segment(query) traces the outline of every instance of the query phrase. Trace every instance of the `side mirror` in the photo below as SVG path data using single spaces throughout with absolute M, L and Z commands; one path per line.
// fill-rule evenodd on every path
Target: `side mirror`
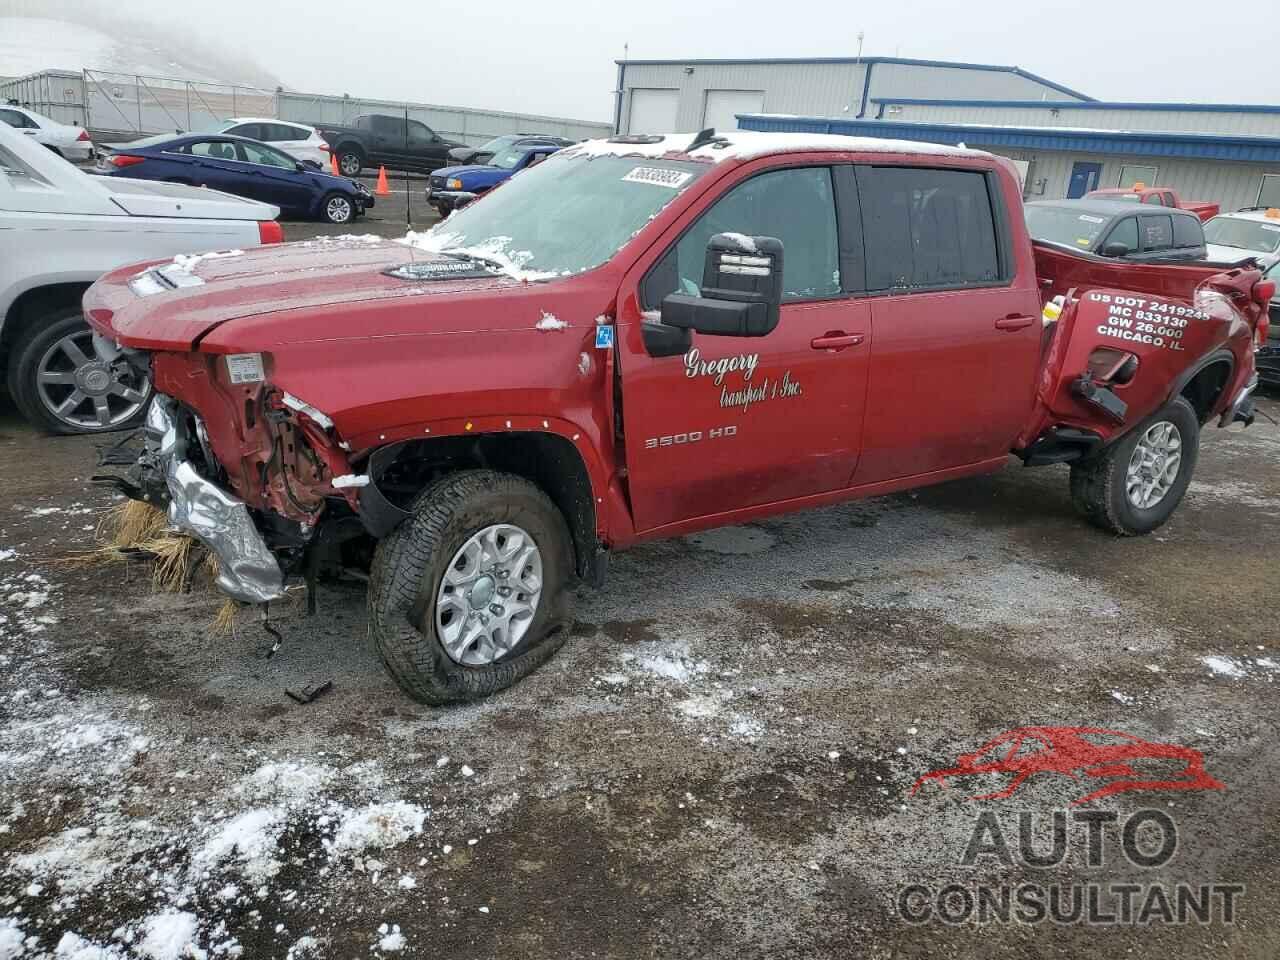
M 1128 245 L 1120 241 L 1107 242 L 1102 251 L 1102 255 L 1111 258 L 1121 258 L 1127 256 L 1131 251 Z
M 780 314 L 783 268 L 783 248 L 780 240 L 766 237 L 751 238 L 736 234 L 716 234 L 708 241 L 700 296 L 670 294 L 662 301 L 662 324 L 712 335 L 752 337 L 765 336 L 777 327 Z
M 305 163 L 301 161 L 295 161 L 295 172 L 303 172 L 308 169 Z

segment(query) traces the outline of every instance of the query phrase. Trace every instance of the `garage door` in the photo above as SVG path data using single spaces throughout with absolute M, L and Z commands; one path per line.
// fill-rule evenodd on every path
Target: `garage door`
M 706 94 L 703 127 L 713 127 L 718 130 L 733 130 L 738 128 L 737 114 L 746 113 L 758 113 L 763 111 L 764 91 L 724 90 L 708 90 Z
M 628 130 L 629 134 L 665 134 L 676 131 L 676 118 L 678 103 L 678 91 L 657 89 L 633 89 L 631 93 L 631 109 Z

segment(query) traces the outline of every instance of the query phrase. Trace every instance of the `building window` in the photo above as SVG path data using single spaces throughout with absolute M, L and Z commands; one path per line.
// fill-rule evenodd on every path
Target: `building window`
M 1117 186 L 1123 189 L 1131 188 L 1137 183 L 1141 183 L 1148 187 L 1154 185 L 1158 172 L 1158 168 L 1153 166 L 1137 165 L 1122 165 Z
M 1257 206 L 1263 208 L 1280 207 L 1280 174 L 1262 175 L 1257 202 Z

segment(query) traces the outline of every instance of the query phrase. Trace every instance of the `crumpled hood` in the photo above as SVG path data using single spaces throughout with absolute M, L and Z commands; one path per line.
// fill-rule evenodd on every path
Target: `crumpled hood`
M 398 298 L 479 292 L 517 283 L 502 275 L 485 274 L 464 261 L 414 249 L 406 244 L 369 236 L 349 236 L 267 246 L 241 251 L 224 251 L 123 268 L 104 276 L 86 294 L 84 302 L 91 324 L 126 347 L 188 351 L 214 328 L 239 319 L 289 312 L 291 324 L 306 323 L 296 312 Z M 385 274 L 386 270 L 410 263 L 437 263 L 460 274 L 456 277 L 405 280 Z

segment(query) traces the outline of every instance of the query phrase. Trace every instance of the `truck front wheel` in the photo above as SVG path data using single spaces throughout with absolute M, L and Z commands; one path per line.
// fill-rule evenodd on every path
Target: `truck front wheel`
M 1198 455 L 1199 423 L 1194 409 L 1186 399 L 1179 396 L 1094 459 L 1072 466 L 1070 480 L 1072 500 L 1077 509 L 1096 526 L 1120 535 L 1131 536 L 1149 533 L 1166 522 L 1181 501 L 1190 483 Z
M 392 676 L 412 698 L 434 705 L 473 700 L 511 686 L 548 660 L 566 639 L 573 565 L 570 535 L 562 515 L 545 493 L 524 478 L 483 469 L 452 474 L 425 489 L 410 507 L 414 516 L 378 543 L 371 572 L 369 591 L 370 630 L 375 646 Z

